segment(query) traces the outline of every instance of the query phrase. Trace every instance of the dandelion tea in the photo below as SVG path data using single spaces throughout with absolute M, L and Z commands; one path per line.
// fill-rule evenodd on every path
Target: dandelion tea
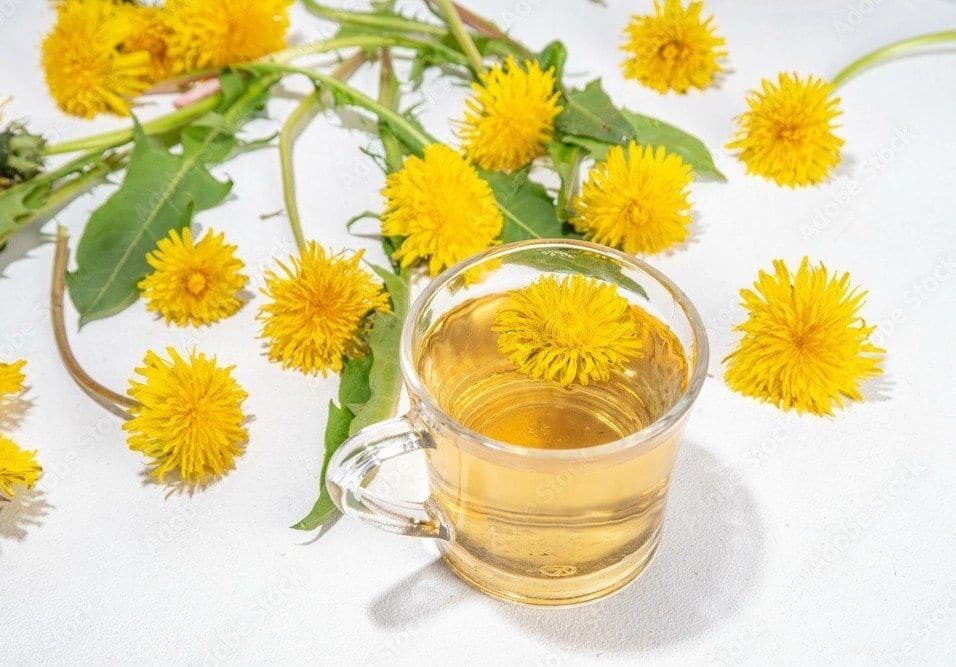
M 426 388 L 444 412 L 469 429 L 496 440 L 535 450 L 567 450 L 564 456 L 522 456 L 516 451 L 468 446 L 468 438 L 451 427 L 434 429 L 435 447 L 428 452 L 434 502 L 455 531 L 453 542 L 441 544 L 447 561 L 462 577 L 488 592 L 515 590 L 514 599 L 544 604 L 564 604 L 599 597 L 639 574 L 655 549 L 670 472 L 677 449 L 678 433 L 651 444 L 645 452 L 591 456 L 589 448 L 617 440 L 647 427 L 669 410 L 682 394 L 688 380 L 688 363 L 679 340 L 664 323 L 636 305 L 631 306 L 642 342 L 642 352 L 622 368 L 612 371 L 609 381 L 566 387 L 522 374 L 498 349 L 492 323 L 509 294 L 495 294 L 469 300 L 445 314 L 433 324 L 419 347 L 418 370 Z

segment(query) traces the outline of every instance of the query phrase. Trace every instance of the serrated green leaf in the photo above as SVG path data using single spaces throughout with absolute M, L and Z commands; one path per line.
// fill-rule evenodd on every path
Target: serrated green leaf
M 143 132 L 137 122 L 134 129 L 134 144 L 126 176 L 120 188 L 92 214 L 77 248 L 78 269 L 67 277 L 71 297 L 80 315 L 80 325 L 115 314 L 133 303 L 138 297 L 137 285 L 150 271 L 145 255 L 172 229 L 188 225 L 193 211 L 207 209 L 221 202 L 231 189 L 231 183 L 217 181 L 205 168 L 202 144 L 198 144 L 180 156 L 171 154 Z M 208 145 L 212 145 L 218 137 L 219 131 L 210 131 Z
M 368 375 L 369 398 L 361 405 L 352 407 L 355 417 L 350 428 L 351 433 L 393 416 L 401 393 L 402 381 L 399 361 L 401 332 L 409 302 L 409 287 L 407 277 L 377 266 L 373 269 L 382 278 L 389 293 L 392 307 L 392 312 L 376 312 L 372 318 L 368 344 L 372 361 Z
M 670 152 L 677 154 L 686 162 L 691 165 L 699 176 L 709 176 L 725 182 L 725 177 L 715 166 L 710 152 L 702 141 L 678 128 L 660 120 L 624 109 L 622 113 L 632 128 L 631 138 L 641 144 L 648 146 L 663 146 Z
M 504 218 L 501 239 L 504 243 L 541 238 L 558 238 L 562 236 L 562 226 L 557 217 L 554 203 L 542 185 L 530 180 L 526 170 L 510 174 L 480 170 L 481 177 L 487 181 L 490 186 Z
M 408 277 L 396 274 L 375 265 L 374 270 L 382 277 L 391 298 L 392 313 L 377 312 L 372 317 L 368 341 L 369 353 L 361 358 L 348 359 L 343 369 L 338 395 L 340 407 L 331 402 L 325 436 L 325 453 L 319 483 L 320 495 L 309 514 L 292 527 L 303 530 L 314 530 L 337 513 L 325 486 L 325 476 L 330 459 L 346 439 L 363 428 L 394 416 L 401 392 L 402 381 L 399 360 L 400 337 L 409 298 Z
M 662 146 L 669 151 L 678 155 L 693 168 L 697 176 L 726 180 L 724 176 L 715 166 L 710 151 L 698 138 L 674 126 L 654 118 L 616 107 L 601 86 L 599 79 L 589 83 L 584 90 L 571 91 L 567 95 L 567 108 L 558 118 L 556 123 L 562 142 L 583 147 L 595 160 L 604 160 L 611 145 L 622 145 L 632 140 L 646 146 Z
M 559 220 L 563 223 L 570 221 L 572 201 L 577 191 L 580 168 L 586 152 L 583 147 L 553 140 L 548 144 L 548 153 L 551 159 L 553 171 L 559 176 L 561 183 L 557 196 L 556 207 L 556 214 Z
M 595 79 L 587 84 L 583 90 L 572 90 L 566 93 L 564 109 L 556 120 L 556 128 L 559 134 L 588 137 L 609 144 L 623 144 L 630 138 L 632 127 L 604 90 L 600 79 Z
M 508 261 L 532 267 L 544 271 L 560 273 L 579 274 L 612 283 L 647 298 L 647 294 L 640 284 L 626 275 L 618 264 L 603 255 L 596 253 L 553 248 L 538 251 L 530 255 L 526 253 L 512 255 Z
M 369 374 L 372 364 L 372 355 L 368 355 L 348 360 L 344 366 L 341 376 L 338 396 L 342 406 L 347 408 L 354 413 L 355 409 L 368 401 L 371 394 L 369 383 Z
M 324 482 L 329 461 L 336 450 L 347 439 L 353 415 L 347 408 L 337 406 L 334 402 L 330 401 L 324 439 L 325 443 L 325 453 L 320 478 L 320 493 L 309 514 L 292 526 L 294 529 L 310 531 L 319 527 L 338 512 L 328 492 Z
M 227 90 L 224 99 L 232 100 L 228 107 L 220 106 L 198 126 L 186 128 L 182 133 L 183 152 L 175 156 L 154 139 L 147 137 L 137 122 L 134 128 L 134 145 L 126 175 L 119 189 L 92 214 L 77 249 L 78 269 L 67 277 L 71 297 L 80 314 L 80 324 L 115 314 L 138 299 L 137 285 L 150 270 L 145 256 L 169 230 L 190 224 L 192 212 L 207 209 L 220 203 L 231 189 L 231 182 L 219 182 L 207 171 L 207 165 L 224 160 L 236 147 L 235 132 L 262 104 L 271 86 L 282 77 L 276 73 L 245 80 L 244 89 L 236 95 L 235 83 L 240 75 L 228 72 L 223 78 Z
M 374 315 L 368 341 L 372 363 L 369 370 L 368 381 L 370 395 L 366 403 L 354 406 L 354 418 L 350 426 L 350 433 L 354 434 L 366 427 L 394 416 L 401 392 L 402 382 L 399 360 L 400 339 L 404 318 L 395 314 L 378 312 Z
M 89 153 L 81 156 L 51 171 L 35 176 L 29 180 L 0 191 L 0 244 L 28 224 L 39 218 L 50 215 L 77 196 L 106 181 L 106 176 L 122 164 L 122 157 L 114 154 Z
M 554 76 L 558 86 L 560 87 L 563 76 L 564 67 L 567 59 L 567 50 L 565 46 L 562 42 L 556 40 L 551 42 L 545 46 L 540 53 L 534 56 L 542 70 L 546 71 L 552 67 L 554 70 Z

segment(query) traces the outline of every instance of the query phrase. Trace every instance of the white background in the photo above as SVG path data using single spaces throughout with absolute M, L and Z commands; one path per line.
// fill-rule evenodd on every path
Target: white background
M 254 317 L 261 295 L 225 323 L 199 330 L 169 328 L 146 313 L 141 302 L 114 318 L 75 331 L 75 312 L 67 306 L 74 345 L 83 364 L 105 383 L 121 390 L 147 348 L 194 345 L 230 364 L 249 393 L 250 442 L 234 473 L 197 495 L 173 495 L 144 479 L 144 459 L 126 448 L 119 421 L 90 401 L 68 378 L 55 354 L 46 304 L 53 247 L 37 230 L 20 235 L 0 259 L 0 359 L 28 358 L 29 408 L 7 431 L 25 447 L 38 449 L 45 473 L 37 492 L 0 511 L 0 658 L 4 663 L 102 661 L 449 663 L 730 662 L 946 663 L 956 645 L 956 565 L 954 561 L 954 316 L 956 128 L 956 50 L 942 48 L 887 64 L 842 88 L 844 159 L 831 182 L 792 191 L 751 176 L 723 149 L 748 89 L 786 69 L 830 77 L 853 58 L 896 39 L 956 25 L 956 3 L 942 0 L 709 1 L 728 46 L 730 73 L 718 89 L 664 97 L 621 79 L 617 46 L 629 12 L 648 10 L 650 1 L 611 2 L 604 8 L 579 0 L 502 0 L 472 3 L 534 48 L 557 36 L 566 41 L 575 84 L 600 75 L 616 102 L 677 124 L 703 138 L 730 182 L 693 184 L 696 220 L 693 242 L 671 255 L 651 258 L 695 301 L 707 322 L 713 350 L 711 373 L 694 414 L 678 466 L 661 553 L 644 576 L 625 592 L 601 603 L 570 610 L 524 609 L 481 596 L 444 571 L 429 543 L 387 534 L 343 519 L 320 539 L 287 528 L 312 506 L 328 399 L 338 380 L 311 380 L 265 361 Z M 720 360 L 733 346 L 732 325 L 742 317 L 736 292 L 778 256 L 795 263 L 805 254 L 845 271 L 871 292 L 864 310 L 887 350 L 886 380 L 866 386 L 869 400 L 827 419 L 785 413 L 731 393 L 722 381 Z M 318 119 L 299 143 L 296 158 L 306 233 L 336 249 L 362 247 L 381 260 L 376 240 L 348 237 L 342 223 L 355 212 L 380 209 L 381 174 L 359 150 L 373 141 L 332 112 Z M 0 91 L 15 98 L 3 113 L 58 141 L 125 124 L 108 116 L 86 123 L 57 113 L 46 93 L 38 65 L 38 45 L 52 18 L 46 2 L 0 1 Z M 285 217 L 258 218 L 283 207 L 274 149 L 239 157 L 216 171 L 236 182 L 229 202 L 197 216 L 197 224 L 224 230 L 248 267 L 254 292 L 270 259 L 293 250 Z M 449 119 L 461 116 L 464 91 L 430 77 L 423 90 L 422 120 L 439 138 L 453 140 Z M 57 216 L 76 236 L 111 188 L 102 188 Z M 293 38 L 302 42 L 328 36 L 330 27 L 295 8 Z M 169 100 L 154 99 L 136 110 L 144 119 L 165 111 Z M 284 98 L 269 105 L 272 119 L 282 119 L 294 102 Z M 368 67 L 353 82 L 373 91 L 375 72 Z M 248 136 L 267 134 L 276 122 L 258 121 Z

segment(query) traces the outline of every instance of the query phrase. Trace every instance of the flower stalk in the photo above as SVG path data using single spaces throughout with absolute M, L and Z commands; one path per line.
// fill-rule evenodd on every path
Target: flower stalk
M 388 108 L 359 90 L 329 75 L 305 68 L 277 63 L 258 63 L 244 67 L 249 71 L 297 73 L 306 76 L 314 82 L 353 104 L 374 114 L 393 129 L 411 149 L 420 154 L 424 147 L 436 141 L 399 113 Z
M 137 402 L 104 386 L 91 377 L 80 365 L 71 349 L 66 331 L 63 308 L 66 270 L 69 252 L 69 236 L 65 227 L 58 226 L 51 289 L 51 316 L 56 345 L 67 371 L 76 383 L 95 400 L 110 409 L 121 412 L 124 417 L 129 417 L 128 409 L 137 405 Z
M 186 125 L 200 116 L 216 108 L 221 99 L 221 94 L 217 94 L 181 108 L 142 124 L 144 132 L 148 135 L 157 135 L 176 130 Z M 102 151 L 122 145 L 132 141 L 134 129 L 130 128 L 112 131 L 48 145 L 44 151 L 46 155 L 69 153 L 84 150 Z
M 306 239 L 302 229 L 300 216 L 296 198 L 293 153 L 294 142 L 305 128 L 315 117 L 321 108 L 321 91 L 317 90 L 303 98 L 287 118 L 279 134 L 278 147 L 283 188 L 283 195 L 287 216 L 297 245 L 300 250 L 306 245 Z M 359 51 L 341 64 L 332 74 L 331 77 L 345 81 L 368 59 L 363 51 Z
M 437 0 L 438 6 L 444 15 L 446 23 L 467 57 L 471 67 L 476 77 L 482 76 L 485 72 L 483 60 L 471 36 L 466 28 L 458 11 L 450 0 Z
M 857 74 L 878 64 L 910 51 L 930 45 L 952 41 L 956 41 L 956 30 L 944 31 L 926 34 L 901 40 L 882 47 L 852 62 L 842 70 L 830 82 L 835 89 Z
M 403 32 L 415 32 L 439 36 L 444 35 L 445 31 L 442 27 L 398 16 L 391 16 L 371 13 L 348 11 L 327 7 L 312 0 L 301 0 L 304 7 L 315 16 L 339 23 L 381 30 Z
M 376 35 L 360 35 L 354 37 L 330 39 L 294 47 L 272 54 L 252 63 L 236 65 L 237 69 L 250 68 L 258 64 L 286 64 L 301 57 L 332 52 L 352 47 L 367 49 L 391 47 L 434 50 L 446 58 L 463 66 L 469 66 L 468 58 L 437 41 L 404 36 Z M 206 113 L 216 108 L 222 98 L 221 94 L 214 94 L 142 124 L 144 132 L 148 135 L 159 135 L 179 129 Z M 132 127 L 46 145 L 44 151 L 46 155 L 64 154 L 84 150 L 106 150 L 132 141 L 133 133 Z M 203 73 L 204 76 L 218 74 L 214 69 Z M 438 27 L 438 34 L 446 34 L 444 29 Z

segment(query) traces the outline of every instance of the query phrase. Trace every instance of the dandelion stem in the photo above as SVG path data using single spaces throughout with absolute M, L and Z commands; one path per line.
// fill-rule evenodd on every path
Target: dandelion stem
M 301 226 L 301 222 L 296 199 L 292 149 L 295 140 L 305 126 L 309 124 L 319 111 L 321 104 L 319 91 L 315 91 L 303 98 L 293 111 L 289 115 L 285 121 L 280 132 L 278 146 L 281 173 L 283 185 L 283 194 L 287 216 L 297 245 L 300 250 L 306 245 L 306 240 Z
M 394 111 L 398 109 L 398 90 L 389 49 L 383 49 L 380 58 L 381 67 L 380 71 L 378 100 L 383 106 Z M 387 173 L 393 173 L 401 168 L 403 161 L 403 153 L 400 142 L 388 126 L 380 121 L 380 138 L 383 145 L 385 166 Z
M 107 158 L 87 171 L 50 191 L 42 206 L 15 222 L 19 228 L 41 219 L 47 219 L 75 198 L 105 181 L 107 175 L 125 165 L 125 154 L 120 154 Z
M 898 41 L 880 48 L 852 62 L 837 74 L 831 82 L 835 89 L 860 72 L 873 66 L 912 50 L 929 45 L 950 41 L 956 41 L 956 30 L 944 31 L 926 34 Z
M 295 180 L 293 158 L 293 150 L 294 142 L 309 123 L 314 119 L 321 107 L 320 91 L 316 90 L 302 99 L 295 109 L 289 115 L 283 125 L 279 135 L 278 147 L 283 187 L 283 194 L 287 216 L 297 245 L 301 250 L 306 244 L 306 239 L 302 229 L 295 191 Z M 335 79 L 347 80 L 367 58 L 361 50 L 342 63 L 332 74 Z
M 463 24 L 461 16 L 450 0 L 436 0 L 439 7 L 444 15 L 446 23 L 467 57 L 475 76 L 479 77 L 485 73 L 485 69 L 482 58 L 470 34 Z
M 409 148 L 420 155 L 426 145 L 436 142 L 433 138 L 400 114 L 390 109 L 351 86 L 331 76 L 305 68 L 277 63 L 255 63 L 244 67 L 250 71 L 266 71 L 296 73 L 307 77 L 349 103 L 373 113 L 381 120 L 390 126 Z
M 264 63 L 285 63 L 297 58 L 309 55 L 315 55 L 353 47 L 371 49 L 383 47 L 401 47 L 417 50 L 432 50 L 453 62 L 467 66 L 469 61 L 459 52 L 435 40 L 401 36 L 371 35 L 357 35 L 359 36 L 338 38 L 296 46 L 270 55 L 259 60 Z
M 295 47 L 272 54 L 252 63 L 236 65 L 236 69 L 250 68 L 257 64 L 282 64 L 299 57 L 331 52 L 352 47 L 375 48 L 392 46 L 420 50 L 429 49 L 462 66 L 467 66 L 470 62 L 465 56 L 437 41 L 403 36 L 375 35 L 361 35 L 352 37 L 331 39 Z M 142 124 L 145 134 L 154 135 L 166 133 L 180 128 L 200 116 L 216 108 L 222 98 L 221 94 L 215 94 Z M 128 143 L 133 137 L 133 131 L 132 127 L 47 145 L 43 151 L 47 156 L 85 150 L 97 150 L 101 151 Z M 438 28 L 440 35 L 446 35 L 445 29 Z M 203 74 L 214 75 L 218 72 L 211 70 Z
M 56 344 L 62 359 L 69 374 L 80 387 L 95 400 L 109 407 L 125 409 L 136 406 L 136 402 L 126 396 L 115 392 L 97 382 L 80 366 L 71 349 L 65 327 L 63 308 L 66 269 L 69 251 L 69 236 L 65 227 L 59 226 L 57 232 L 56 248 L 53 269 L 51 296 L 51 314 Z
M 221 99 L 221 94 L 217 94 L 176 110 L 172 112 L 142 124 L 142 128 L 147 135 L 157 135 L 177 129 L 216 107 Z M 133 137 L 133 129 L 129 128 L 117 130 L 49 145 L 45 148 L 45 155 L 68 153 L 83 150 L 97 150 L 101 151 L 128 143 Z
M 385 30 L 393 30 L 403 32 L 416 32 L 434 35 L 442 35 L 446 32 L 442 27 L 427 23 L 404 18 L 400 16 L 348 11 L 331 8 L 321 5 L 313 0 L 302 0 L 307 11 L 319 17 L 340 23 L 345 23 Z
M 532 55 L 530 49 L 520 42 L 512 38 L 493 22 L 456 2 L 451 2 L 465 25 L 475 30 L 480 35 L 503 42 L 510 48 L 510 52 L 516 52 L 516 55 L 527 57 Z M 427 0 L 428 5 L 432 12 L 438 14 L 441 10 L 436 7 L 436 0 Z
M 558 215 L 560 220 L 565 221 L 571 218 L 572 214 L 572 203 L 577 192 L 579 184 L 579 176 L 585 155 L 585 151 L 579 147 L 575 147 L 570 162 L 570 166 L 566 178 L 562 180 L 557 199 Z

